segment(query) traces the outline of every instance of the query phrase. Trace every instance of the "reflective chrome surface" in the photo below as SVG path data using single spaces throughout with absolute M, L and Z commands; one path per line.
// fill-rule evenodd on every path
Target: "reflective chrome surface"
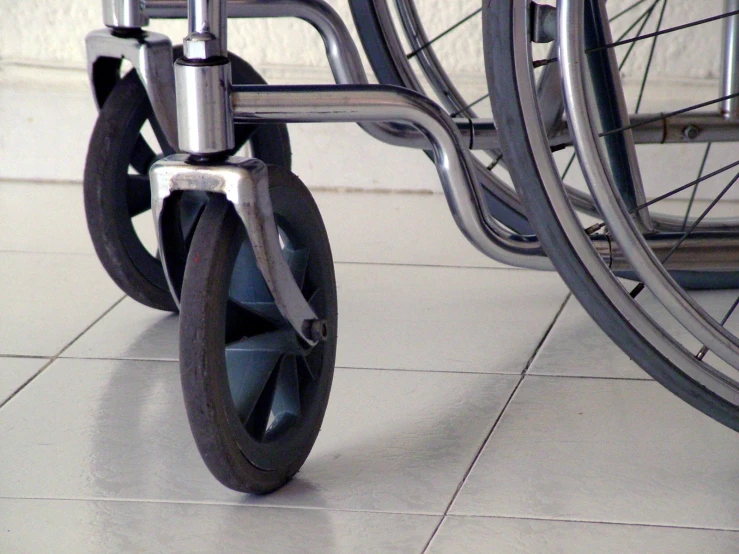
M 177 119 L 180 150 L 194 154 L 205 155 L 224 152 L 233 148 L 235 143 L 231 105 L 229 98 L 229 86 L 231 82 L 231 62 L 217 65 L 192 65 L 183 60 L 178 60 L 175 66 L 175 73 L 177 93 Z
M 188 35 L 184 40 L 183 45 L 185 57 L 192 60 L 205 60 L 209 58 L 225 56 L 227 51 L 227 27 L 226 22 L 227 16 L 224 0 L 189 0 L 188 7 Z
M 510 265 L 535 269 L 550 269 L 550 262 L 543 255 L 537 243 L 528 243 L 511 237 L 511 232 L 501 226 L 488 215 L 482 204 L 482 195 L 470 152 L 452 119 L 437 105 L 424 96 L 402 88 L 386 86 L 335 86 L 234 86 L 233 103 L 235 120 L 258 122 L 274 121 L 295 122 L 359 122 L 398 121 L 412 124 L 428 137 L 433 149 L 436 166 L 449 207 L 459 228 L 472 244 L 491 258 Z
M 169 143 L 176 149 L 178 144 L 177 131 L 177 123 L 172 52 L 172 43 L 168 37 L 160 33 L 147 32 L 135 37 L 123 37 L 114 35 L 110 29 L 101 29 L 88 34 L 85 40 L 87 54 L 88 72 L 93 89 L 95 85 L 95 62 L 101 58 L 126 59 L 134 66 L 147 92 L 155 116 Z M 97 102 L 98 95 L 94 94 Z
M 160 233 L 160 218 L 166 198 L 174 191 L 202 191 L 223 194 L 232 202 L 245 227 L 260 271 L 282 315 L 288 320 L 302 340 L 311 346 L 317 344 L 308 331 L 310 324 L 318 318 L 300 290 L 283 255 L 269 193 L 269 185 L 266 165 L 259 160 L 232 157 L 216 166 L 192 165 L 187 162 L 188 156 L 184 154 L 176 154 L 155 163 L 150 170 L 152 202 L 152 210 L 157 233 Z M 168 253 L 161 247 L 163 243 L 160 235 L 160 251 L 165 260 Z M 176 290 L 167 274 L 167 278 L 172 291 Z M 163 264 L 166 275 L 167 262 Z M 179 301 L 173 291 L 174 300 Z
M 591 106 L 584 74 L 585 58 L 582 23 L 586 0 L 561 0 L 558 6 L 559 63 L 562 75 L 567 115 L 581 167 L 591 193 L 596 200 L 610 232 L 619 243 L 631 266 L 637 270 L 643 283 L 678 321 L 709 349 L 733 367 L 739 367 L 739 341 L 705 312 L 683 289 L 678 286 L 650 249 L 626 209 L 613 181 L 613 176 L 607 169 L 608 165 L 599 146 L 599 129 L 589 110 L 580 108 Z M 724 394 L 729 398 L 737 394 L 731 383 L 726 384 L 726 376 L 718 373 L 704 373 L 700 370 L 694 374 L 688 369 L 690 375 L 699 382 L 714 378 L 721 383 L 715 383 L 710 389 L 725 388 Z M 698 362 L 692 359 L 683 366 L 687 368 Z M 662 337 L 672 340 L 661 330 Z
M 621 197 L 627 208 L 632 211 L 634 220 L 642 232 L 650 232 L 654 230 L 648 210 L 634 210 L 644 204 L 646 199 L 637 157 L 633 133 L 630 128 L 629 113 L 623 91 L 616 54 L 613 48 L 598 48 L 604 44 L 611 44 L 613 41 L 604 0 L 585 0 L 585 5 L 589 15 L 585 20 L 582 35 L 584 48 L 594 50 L 591 54 L 582 60 L 585 65 L 580 69 L 585 77 L 585 86 L 593 87 L 593 92 L 589 97 L 591 104 L 578 106 L 582 109 L 593 109 L 598 116 L 596 123 L 600 132 L 607 133 L 599 142 L 600 155 L 612 175 Z M 624 128 L 623 132 L 609 133 L 607 132 Z
M 739 14 L 723 19 L 723 38 L 721 84 L 720 97 L 736 94 L 739 90 Z M 739 118 L 739 98 L 735 97 L 721 101 L 720 110 L 725 117 L 734 119 Z M 724 13 L 735 12 L 739 9 L 739 0 L 724 0 Z
M 102 5 L 104 23 L 107 27 L 119 29 L 138 29 L 148 25 L 149 20 L 145 10 L 144 2 L 140 0 L 103 0 Z

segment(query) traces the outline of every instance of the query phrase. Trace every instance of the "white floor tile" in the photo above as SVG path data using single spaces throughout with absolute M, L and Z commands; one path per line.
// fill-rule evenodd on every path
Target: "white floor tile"
M 438 516 L 346 512 L 165 503 L 0 499 L 0 517 L 3 529 L 3 550 L 9 552 L 27 552 L 96 554 L 130 552 L 220 553 L 225 552 L 296 553 L 420 552 L 438 523 Z
M 613 378 L 652 379 L 648 374 L 607 337 L 573 297 L 567 303 L 533 362 L 529 374 Z M 655 321 L 692 353 L 697 353 L 702 345 L 669 313 L 649 291 L 645 290 L 638 297 L 638 302 Z M 711 316 L 720 321 L 735 301 L 739 292 L 734 290 L 694 291 L 690 294 Z M 735 317 L 728 320 L 727 327 L 735 333 L 739 330 L 739 318 Z M 627 282 L 627 289 L 631 290 L 636 283 Z M 711 360 L 710 353 L 706 360 Z
M 347 265 L 337 267 L 339 294 L 339 323 L 338 365 L 352 367 L 507 373 L 521 373 L 564 301 L 567 291 L 557 274 L 551 273 L 482 269 Z
M 428 550 L 429 554 L 451 554 L 455 553 L 478 554 L 494 552 L 498 554 L 594 554 L 696 554 L 723 554 L 739 551 L 739 532 L 644 526 L 497 518 L 463 517 L 448 516 L 444 521 Z
M 87 229 L 81 186 L 69 185 L 6 182 L 0 184 L 0 250 L 5 251 L 73 253 L 95 254 Z
M 63 357 L 78 358 L 104 358 L 165 360 L 176 361 L 179 356 L 179 342 L 178 327 L 179 319 L 177 315 L 147 307 L 129 298 L 127 297 L 63 353 Z
M 533 362 L 528 373 L 546 375 L 585 376 L 613 378 L 652 379 L 635 363 L 597 326 L 575 298 L 571 297 L 555 323 Z
M 692 409 L 654 382 L 533 377 L 526 377 L 452 507 L 452 513 L 462 515 L 489 515 L 734 529 L 739 529 L 736 461 L 739 456 L 739 435 Z
M 0 357 L 0 405 L 14 393 L 48 362 L 48 359 L 38 358 L 14 358 Z
M 121 298 L 122 294 L 105 273 L 94 255 L 72 255 L 0 252 L 0 312 L 3 316 L 0 320 L 0 354 L 15 355 L 48 356 L 56 355 L 116 302 Z
M 0 118 L 4 129 L 13 131 L 0 138 L 0 178 L 11 179 L 31 179 L 81 182 L 88 143 L 96 116 L 96 112 L 91 92 L 77 87 L 31 86 L 10 86 L 6 82 L 0 88 Z
M 334 260 L 338 262 L 383 263 L 411 265 L 428 265 L 482 267 L 507 267 L 492 260 L 481 253 L 466 240 L 455 224 L 444 196 L 440 194 L 375 194 L 367 192 L 338 193 L 318 191 L 313 194 L 322 214 L 331 243 Z
M 347 367 L 502 373 L 520 373 L 565 298 L 565 290 L 557 275 L 531 272 L 449 268 L 336 264 L 339 293 L 339 340 L 337 365 Z M 64 357 L 176 360 L 178 356 L 178 321 L 176 317 L 140 305 L 126 298 L 65 352 Z M 508 320 L 501 326 L 501 318 Z
M 182 399 L 177 363 L 161 362 L 79 360 L 57 360 L 29 385 L 27 390 L 0 410 L 0 467 L 4 467 L 0 496 L 8 498 L 168 500 L 173 501 L 249 504 L 436 514 L 442 514 L 518 379 L 513 376 L 337 369 L 327 416 L 314 451 L 297 477 L 281 490 L 267 497 L 252 497 L 227 490 L 208 473 L 192 441 Z

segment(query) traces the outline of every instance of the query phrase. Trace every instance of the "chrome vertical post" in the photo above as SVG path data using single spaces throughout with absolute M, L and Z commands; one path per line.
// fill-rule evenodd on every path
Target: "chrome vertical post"
M 724 19 L 723 26 L 723 39 L 721 85 L 720 95 L 723 97 L 739 93 L 739 14 Z M 722 101 L 720 108 L 722 115 L 727 118 L 739 118 L 739 96 Z M 739 0 L 724 0 L 725 14 L 739 10 Z
M 149 21 L 145 11 L 145 0 L 103 0 L 102 4 L 103 8 L 103 18 L 105 26 L 118 30 L 133 30 L 140 29 L 148 25 Z
M 230 100 L 231 78 L 231 66 L 227 56 L 226 28 L 227 23 L 226 0 L 188 0 L 188 21 L 189 33 L 184 42 L 184 57 L 176 61 L 175 70 L 177 97 L 178 134 L 181 151 L 206 159 L 226 152 L 234 147 L 233 114 Z

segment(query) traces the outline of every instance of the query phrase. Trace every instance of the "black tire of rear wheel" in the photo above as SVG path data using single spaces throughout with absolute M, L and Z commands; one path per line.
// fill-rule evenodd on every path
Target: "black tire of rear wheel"
M 486 71 L 492 107 L 500 126 L 501 143 L 513 180 L 527 207 L 538 236 L 560 275 L 585 309 L 606 334 L 632 359 L 657 381 L 674 394 L 703 413 L 739 432 L 739 407 L 724 400 L 689 377 L 669 360 L 636 330 L 632 325 L 615 307 L 599 284 L 592 276 L 562 228 L 542 182 L 525 127 L 516 78 L 514 50 L 515 31 L 513 27 L 512 6 L 517 0 L 483 0 L 483 30 Z
M 83 184 L 84 202 L 89 232 L 98 257 L 107 272 L 116 284 L 134 300 L 156 309 L 176 312 L 177 307 L 167 285 L 161 261 L 148 252 L 137 235 L 127 208 L 125 181 L 132 152 L 141 128 L 147 120 L 153 120 L 152 109 L 145 90 L 136 72 L 132 71 L 118 81 L 102 106 L 90 140 L 85 167 Z M 290 167 L 291 155 L 289 136 L 285 125 L 264 125 L 255 130 L 253 126 L 237 126 L 237 147 L 249 140 L 253 155 L 267 163 Z M 234 84 L 264 84 L 265 80 L 248 64 L 238 56 L 230 55 Z M 174 49 L 174 57 L 181 55 L 181 46 Z M 177 262 L 184 266 L 184 259 Z
M 308 190 L 293 174 L 281 168 L 269 166 L 270 193 L 276 218 L 287 221 L 304 244 L 308 245 L 316 261 L 308 270 L 311 279 L 320 284 L 322 292 L 321 302 L 325 312 L 317 315 L 328 322 L 329 335 L 326 341 L 317 345 L 321 361 L 319 377 L 311 397 L 312 403 L 304 407 L 301 421 L 285 441 L 267 442 L 266 447 L 280 450 L 270 454 L 279 462 L 269 470 L 260 469 L 250 458 L 250 452 L 238 438 L 243 429 L 233 430 L 240 417 L 235 412 L 226 374 L 225 342 L 230 281 L 238 248 L 245 236 L 243 226 L 232 205 L 222 195 L 213 195 L 201 217 L 190 248 L 182 289 L 180 324 L 180 362 L 183 393 L 191 429 L 202 458 L 213 475 L 225 486 L 241 492 L 263 494 L 276 490 L 297 473 L 307 457 L 318 435 L 327 405 L 334 371 L 338 320 L 334 267 L 327 235 L 318 209 Z

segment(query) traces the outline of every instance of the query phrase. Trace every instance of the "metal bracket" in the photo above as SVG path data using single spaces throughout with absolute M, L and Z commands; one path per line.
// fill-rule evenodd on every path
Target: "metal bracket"
M 318 342 L 321 323 L 300 290 L 283 255 L 270 197 L 267 168 L 264 163 L 256 159 L 232 157 L 216 166 L 199 165 L 195 166 L 188 162 L 189 157 L 185 154 L 176 154 L 155 163 L 150 170 L 151 184 L 152 208 L 166 276 L 175 300 L 179 304 L 171 278 L 167 270 L 166 249 L 162 249 L 161 216 L 166 198 L 174 191 L 200 191 L 223 194 L 234 206 L 237 213 L 244 224 L 260 271 L 280 311 L 303 341 L 311 347 Z
M 95 88 L 96 78 L 96 61 L 102 58 L 127 59 L 137 71 L 149 97 L 154 114 L 169 143 L 174 149 L 178 151 L 177 119 L 172 44 L 168 37 L 160 33 L 142 32 L 136 36 L 124 37 L 117 35 L 109 28 L 94 31 L 88 34 L 85 40 L 87 53 L 88 73 L 93 89 L 94 96 L 99 110 L 100 106 L 97 92 Z

